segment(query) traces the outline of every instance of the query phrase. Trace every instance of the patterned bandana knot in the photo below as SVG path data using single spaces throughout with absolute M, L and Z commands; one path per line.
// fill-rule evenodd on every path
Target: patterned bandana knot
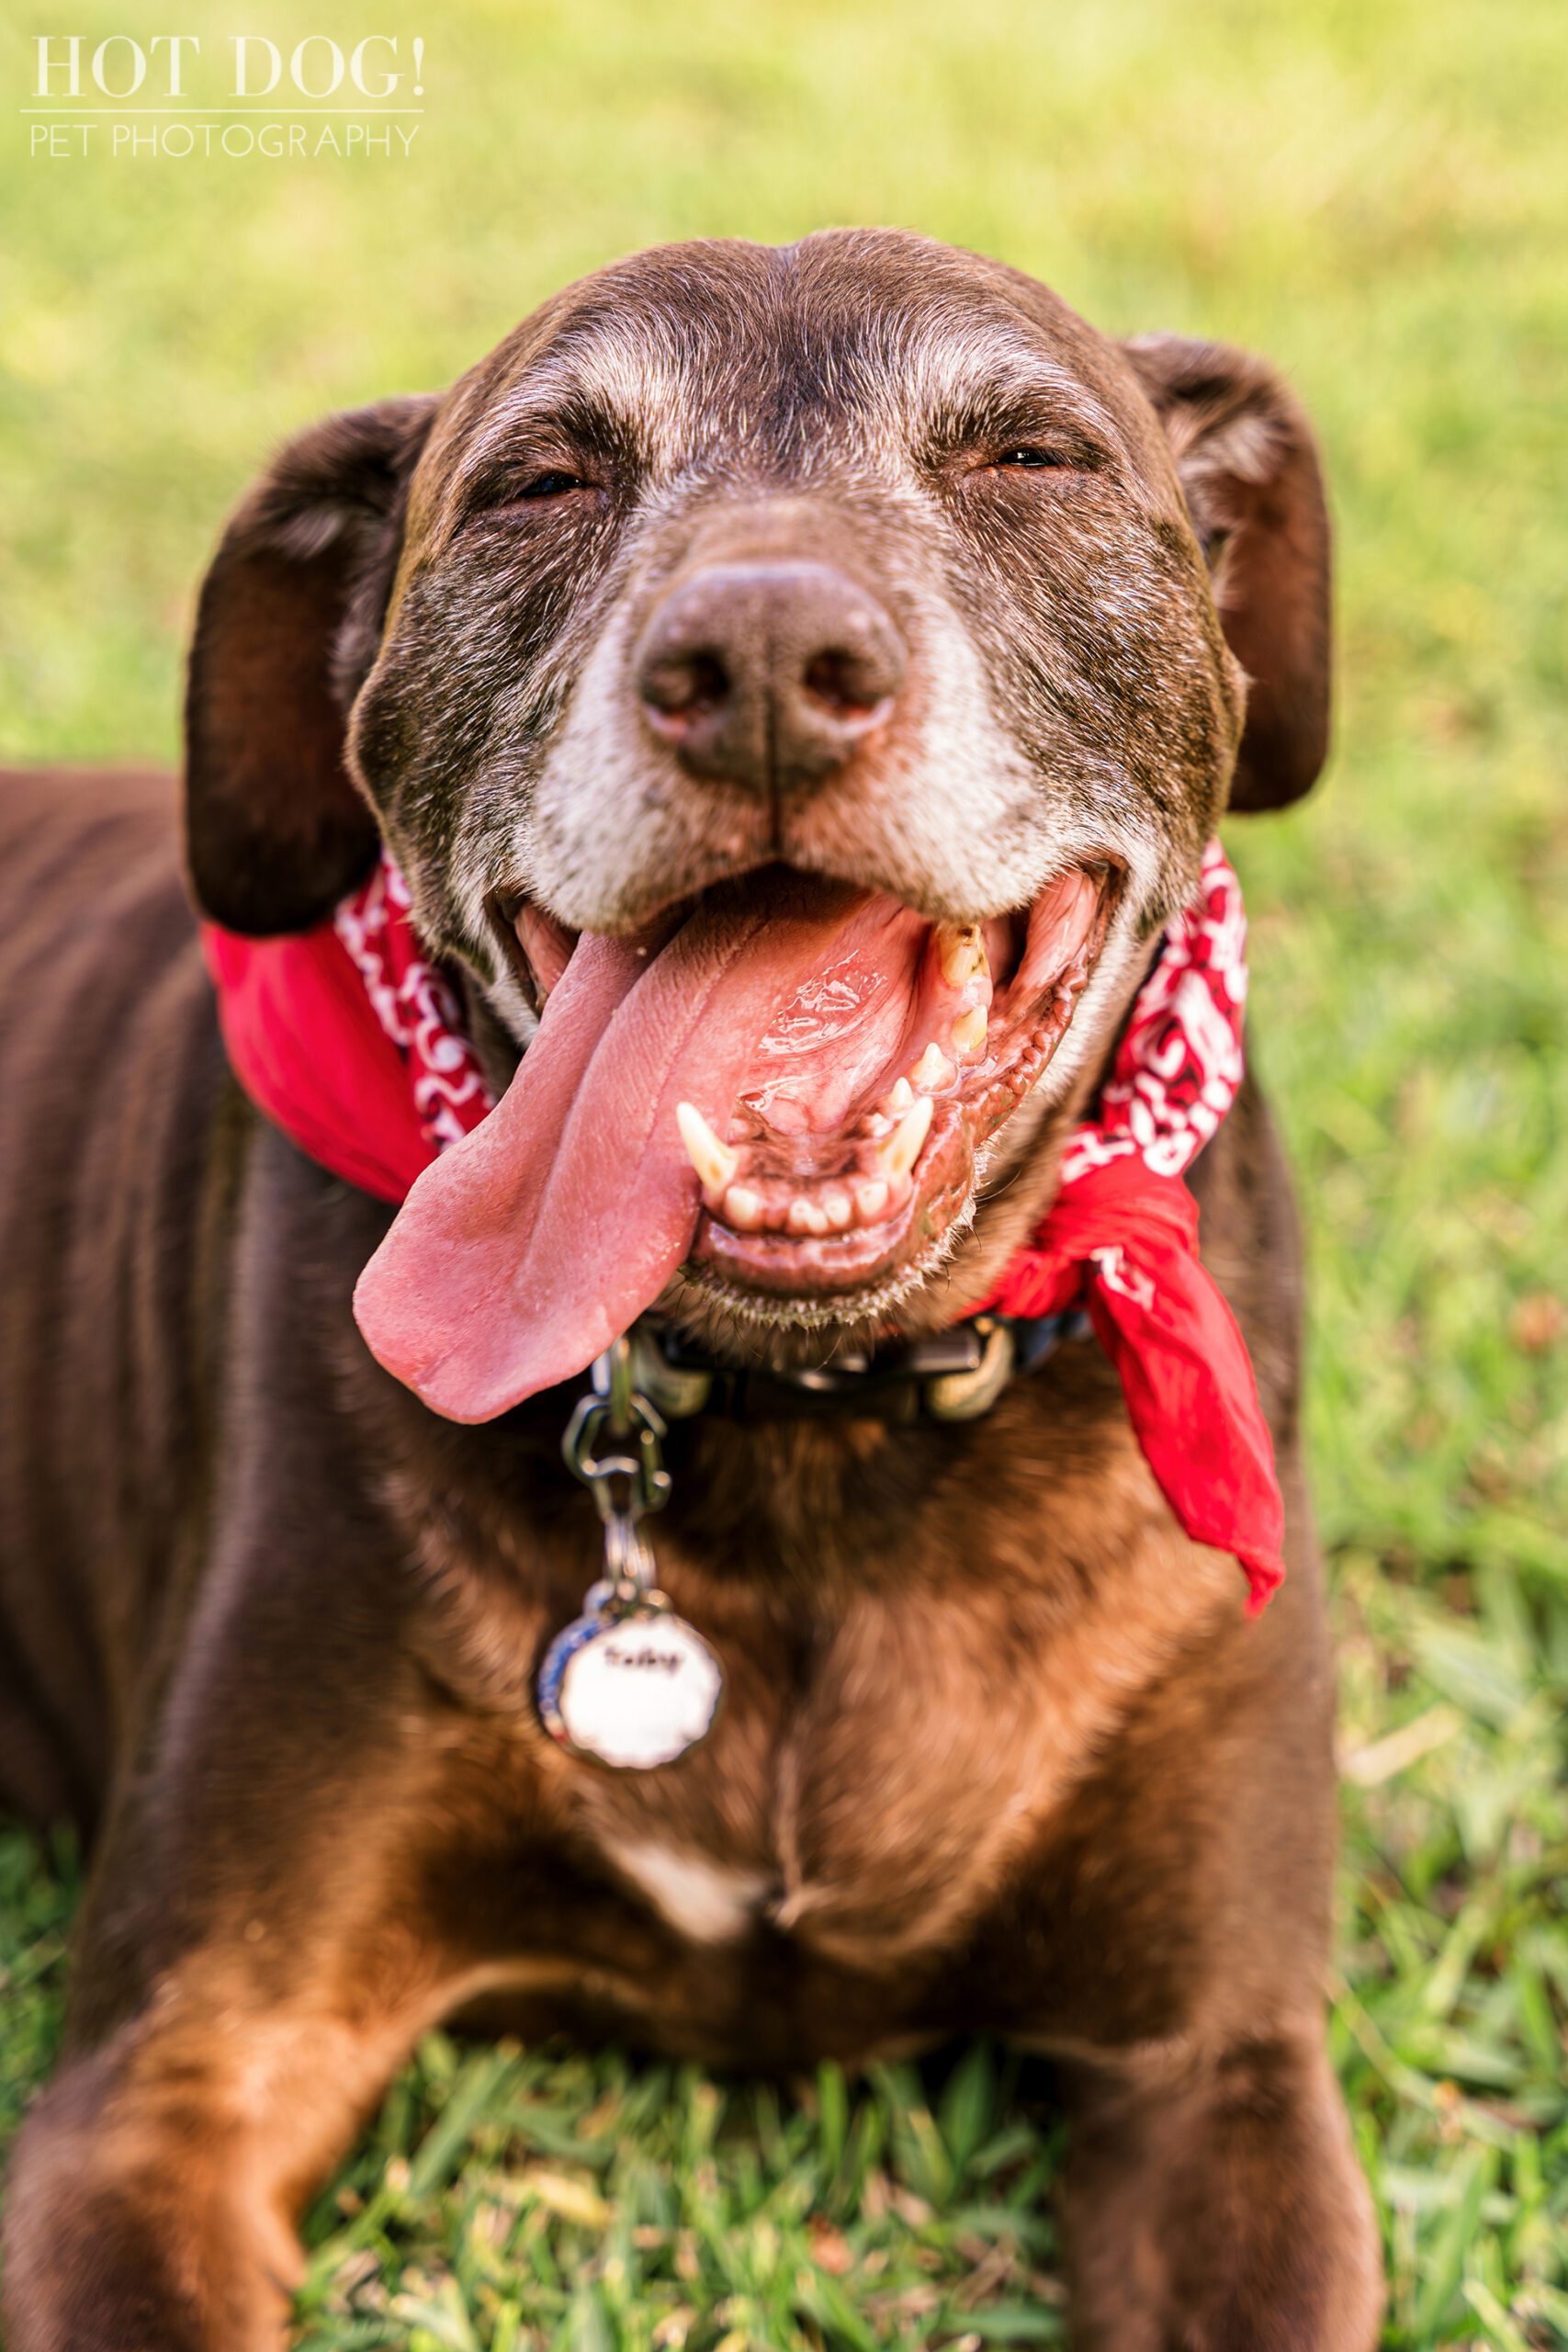
M 1068 1139 L 1057 1195 L 1029 1245 L 1014 1256 L 987 1305 L 1024 1318 L 1085 1308 L 1121 1379 L 1132 1425 L 1157 1483 L 1187 1534 L 1237 1557 L 1257 1611 L 1280 1581 L 1283 1508 L 1245 1340 L 1198 1255 L 1198 1209 L 1182 1176 L 1230 1110 L 1244 1073 L 1246 921 L 1239 885 L 1216 839 L 1204 851 L 1200 897 L 1168 926 L 1160 953 L 1139 993 L 1094 1113 Z M 309 1156 L 376 1198 L 400 1204 L 424 1167 L 478 1126 L 494 1104 L 452 989 L 417 937 L 406 879 L 385 854 L 369 878 L 311 933 L 257 942 L 205 923 L 201 932 L 230 1060 L 252 1101 Z
M 1224 1300 L 1198 1257 L 1198 1210 L 1182 1176 L 1230 1110 L 1244 1074 L 1243 1028 L 1247 983 L 1246 920 L 1239 883 L 1216 839 L 1204 851 L 1200 897 L 1168 926 L 1159 956 L 1140 991 L 1092 1118 L 1074 1130 L 1064 1157 L 1059 1192 L 1029 1246 L 1016 1253 L 987 1305 L 1023 1317 L 1084 1308 L 1119 1374 L 1134 1432 L 1161 1490 L 1187 1533 L 1236 1556 L 1248 1578 L 1251 1610 L 1260 1610 L 1281 1580 L 1284 1515 L 1271 1450 L 1245 1342 Z

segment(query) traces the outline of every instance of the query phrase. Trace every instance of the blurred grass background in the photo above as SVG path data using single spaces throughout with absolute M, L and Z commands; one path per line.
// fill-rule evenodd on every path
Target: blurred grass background
M 279 437 L 330 407 L 447 380 L 561 280 L 647 241 L 722 232 L 777 242 L 829 222 L 894 220 L 1020 263 L 1111 330 L 1169 327 L 1260 347 L 1288 371 L 1323 431 L 1339 532 L 1339 744 L 1325 785 L 1301 812 L 1229 828 L 1254 916 L 1255 1049 L 1289 1132 L 1314 1264 L 1310 1433 L 1341 1650 L 1347 1832 L 1333 2037 L 1388 2242 L 1390 2346 L 1568 2346 L 1568 1939 L 1562 1704 L 1568 1679 L 1568 819 L 1564 734 L 1565 11 L 1529 0 L 996 0 L 983 12 L 919 0 L 592 0 L 358 19 L 284 1 L 243 15 L 191 0 L 179 23 L 203 39 L 202 96 L 221 93 L 228 34 L 424 39 L 425 115 L 409 159 L 30 159 L 21 115 L 0 142 L 1 748 L 9 758 L 174 756 L 182 637 L 220 515 Z M 565 2052 L 461 2049 L 433 2036 L 313 2217 L 302 2342 L 313 2346 L 855 2346 L 1058 2340 L 1063 2332 L 1048 2187 L 1059 2151 L 1048 2112 L 991 2052 L 846 2086 L 832 2069 L 790 2096 Z M 0 1838 L 0 2136 L 45 2068 L 56 2030 L 73 1862 Z M 6 87 L 25 105 L 40 17 L 6 14 Z M 93 0 L 60 29 L 161 31 Z

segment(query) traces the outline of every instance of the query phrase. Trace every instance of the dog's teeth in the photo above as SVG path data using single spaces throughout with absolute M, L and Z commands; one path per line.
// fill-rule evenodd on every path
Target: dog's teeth
M 787 1228 L 794 1233 L 820 1237 L 829 1230 L 829 1221 L 825 1208 L 802 1194 L 791 1199 L 787 1215 Z
M 833 1186 L 824 1190 L 820 1196 L 820 1204 L 831 1229 L 841 1231 L 847 1228 L 851 1223 L 854 1213 L 853 1204 L 849 1193 L 841 1187 Z
M 952 1031 L 953 1041 L 958 1051 L 967 1056 L 977 1054 L 985 1046 L 988 1025 L 987 1013 L 982 1006 L 976 1006 L 953 1022 Z
M 858 1182 L 853 1189 L 854 1206 L 861 1221 L 863 1225 L 874 1225 L 885 1215 L 889 1193 L 888 1183 L 879 1178 Z
M 938 927 L 937 933 L 940 962 L 943 978 L 949 987 L 958 990 L 978 974 L 987 969 L 987 961 L 979 925 L 953 926 L 944 924 Z
M 913 1089 L 928 1096 L 949 1085 L 956 1074 L 954 1068 L 933 1041 L 926 1047 L 910 1074 Z
M 893 1182 L 908 1174 L 918 1159 L 931 1126 L 934 1107 L 930 1096 L 921 1096 L 906 1114 L 892 1136 L 879 1149 L 876 1164 L 879 1173 Z
M 734 1229 L 744 1231 L 753 1230 L 761 1225 L 763 1215 L 763 1206 L 760 1194 L 746 1187 L 731 1183 L 724 1194 L 723 1212 L 726 1222 Z
M 676 1105 L 676 1119 L 682 1140 L 706 1194 L 712 1195 L 714 1204 L 723 1197 L 739 1169 L 739 1156 L 719 1140 L 699 1111 L 691 1103 L 683 1102 Z
M 906 1110 L 913 1101 L 913 1090 L 908 1078 L 901 1075 L 896 1081 L 887 1099 L 888 1108 L 896 1114 Z

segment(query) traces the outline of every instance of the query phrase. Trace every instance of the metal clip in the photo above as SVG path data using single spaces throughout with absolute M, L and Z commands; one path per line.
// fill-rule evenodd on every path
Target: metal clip
M 624 1335 L 592 1364 L 592 1390 L 578 1400 L 561 1443 L 565 1464 L 592 1490 L 604 1529 L 606 1577 L 618 1596 L 647 1593 L 653 1588 L 655 1561 L 638 1523 L 645 1516 L 664 1507 L 672 1484 L 661 1460 L 666 1426 L 659 1412 L 633 1385 L 630 1347 Z M 607 1437 L 606 1451 L 597 1450 Z

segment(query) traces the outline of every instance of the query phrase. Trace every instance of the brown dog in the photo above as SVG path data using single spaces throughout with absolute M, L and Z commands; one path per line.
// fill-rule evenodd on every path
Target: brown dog
M 180 876 L 172 796 L 157 778 L 13 779 L 4 792 L 4 1356 L 0 1365 L 0 1798 L 96 1833 L 62 2068 L 17 2145 L 4 2265 L 10 2352 L 240 2352 L 279 2345 L 299 2257 L 292 2221 L 422 2028 L 442 2016 L 603 2034 L 757 2069 L 991 2030 L 1060 2058 L 1073 2109 L 1069 2205 L 1077 2343 L 1125 2352 L 1367 2352 L 1381 2302 L 1372 2223 L 1323 2046 L 1322 1997 L 1333 1842 L 1329 1662 L 1296 1436 L 1298 1257 L 1287 1174 L 1250 1085 L 1194 1170 L 1205 1254 L 1247 1338 L 1287 1498 L 1289 1580 L 1255 1623 L 1234 1560 L 1183 1537 L 1134 1442 L 1115 1375 L 1093 1341 L 1067 1344 L 970 1421 L 904 1427 L 879 1408 L 808 1422 L 677 1424 L 659 1580 L 723 1662 L 728 1696 L 711 1737 L 661 1770 L 612 1773 L 552 1744 L 534 1706 L 536 1665 L 599 1570 L 600 1530 L 558 1448 L 585 1358 L 663 1283 L 663 1315 L 719 1358 L 787 1365 L 943 1329 L 974 1309 L 1053 1195 L 1061 1152 L 1221 810 L 1291 800 L 1319 768 L 1327 718 L 1327 533 L 1312 439 L 1290 396 L 1256 360 L 1166 338 L 1117 346 L 1016 272 L 899 234 L 837 232 L 781 252 L 716 243 L 644 254 L 550 301 L 449 393 L 339 416 L 291 446 L 232 520 L 207 582 L 191 667 L 186 842 L 196 899 L 223 925 L 262 934 L 316 923 L 390 842 L 500 1091 L 570 956 L 643 955 L 658 1039 L 694 989 L 679 1054 L 739 1098 L 694 1238 L 690 1173 L 647 1100 L 653 1047 L 547 1014 L 533 1068 L 598 1125 L 581 1166 L 507 1107 L 423 1179 L 361 1302 L 378 1349 L 441 1413 L 372 1361 L 349 1304 L 389 1215 L 284 1142 L 228 1077 Z M 912 1164 L 887 1179 L 853 1116 L 888 1083 L 937 926 L 979 926 L 999 1007 L 1024 1020 L 1031 911 L 1055 893 L 1078 961 L 1064 1034 L 984 1118 L 956 1080 Z M 795 1073 L 752 1069 L 781 941 L 841 943 L 845 922 L 878 922 L 903 959 L 874 1053 L 816 1043 Z

